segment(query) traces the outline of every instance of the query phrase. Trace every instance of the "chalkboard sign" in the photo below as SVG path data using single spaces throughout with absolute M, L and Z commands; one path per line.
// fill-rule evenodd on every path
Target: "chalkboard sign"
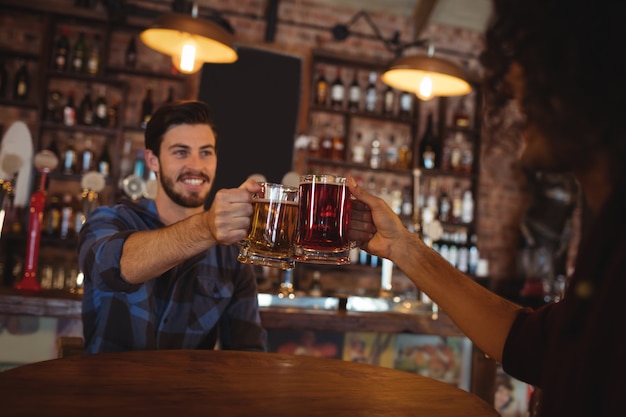
M 280 182 L 283 176 L 292 169 L 293 146 L 296 133 L 302 78 L 302 60 L 296 57 L 266 50 L 239 46 L 237 50 L 239 57 L 234 64 L 205 64 L 202 69 L 198 99 L 208 104 L 211 109 L 217 134 L 218 160 L 216 178 L 207 203 L 208 207 L 218 189 L 237 187 L 253 174 L 263 174 L 270 182 Z

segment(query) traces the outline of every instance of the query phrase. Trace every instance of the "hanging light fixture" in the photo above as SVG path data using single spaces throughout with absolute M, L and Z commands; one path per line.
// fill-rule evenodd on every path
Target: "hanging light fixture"
M 233 34 L 218 24 L 206 19 L 198 18 L 198 5 L 194 3 L 190 15 L 178 13 L 169 13 L 158 18 L 151 27 L 145 30 L 140 34 L 140 38 L 144 44 L 157 51 L 171 56 L 173 64 L 180 72 L 188 74 L 198 71 L 205 62 L 214 63 L 231 63 L 236 61 L 238 56 L 232 45 L 233 41 Z
M 388 50 L 394 53 L 397 58 L 392 63 L 390 67 L 381 76 L 382 81 L 393 88 L 414 93 L 422 100 L 428 100 L 437 96 L 451 96 L 464 95 L 473 91 L 465 76 L 464 70 L 453 62 L 442 58 L 434 57 L 434 47 L 431 41 L 427 39 L 418 40 L 408 43 L 400 43 L 399 32 L 395 32 L 391 39 L 386 39 L 382 36 L 378 28 L 365 11 L 360 11 L 346 24 L 337 24 L 333 27 L 331 32 L 335 40 L 342 41 L 351 35 L 349 27 L 362 17 L 365 19 L 374 32 L 376 38 L 382 42 Z M 423 47 L 428 44 L 428 55 L 402 57 L 403 52 L 410 47 Z M 447 51 L 451 54 L 456 51 Z
M 470 85 L 465 79 L 464 70 L 452 62 L 441 58 L 433 57 L 434 49 L 430 44 L 427 56 L 410 56 L 397 58 L 386 71 L 382 74 L 381 78 L 384 83 L 394 88 L 415 93 L 421 100 L 428 100 L 437 96 L 451 96 L 464 95 L 470 93 L 472 89 Z

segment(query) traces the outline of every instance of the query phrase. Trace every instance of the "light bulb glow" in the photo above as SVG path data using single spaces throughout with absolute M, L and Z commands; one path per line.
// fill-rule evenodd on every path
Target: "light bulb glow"
M 418 92 L 417 94 L 420 99 L 424 100 L 428 100 L 432 97 L 433 87 L 433 83 L 432 79 L 429 75 L 425 75 L 420 82 Z
M 193 72 L 195 66 L 196 48 L 193 44 L 188 42 L 183 45 L 181 54 L 180 59 L 180 70 L 184 72 Z

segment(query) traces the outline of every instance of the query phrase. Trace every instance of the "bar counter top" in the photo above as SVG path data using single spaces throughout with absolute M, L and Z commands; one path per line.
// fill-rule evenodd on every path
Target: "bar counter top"
M 340 332 L 354 331 L 371 332 L 428 334 L 447 336 L 463 336 L 463 334 L 443 311 L 433 314 L 432 310 L 423 307 L 406 309 L 399 303 L 373 298 L 351 297 L 344 299 L 333 297 L 312 298 L 308 297 L 297 297 L 293 299 L 282 299 L 274 295 L 266 294 L 259 294 L 260 313 L 264 327 L 276 329 L 304 329 Z M 0 286 L 0 314 L 44 316 L 81 319 L 81 295 L 64 291 L 44 290 L 37 292 L 23 292 Z

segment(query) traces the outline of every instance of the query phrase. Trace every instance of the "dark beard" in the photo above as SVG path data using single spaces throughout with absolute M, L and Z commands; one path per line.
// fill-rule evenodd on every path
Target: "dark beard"
M 175 182 L 171 180 L 163 175 L 162 171 L 160 169 L 159 176 L 159 181 L 160 181 L 164 191 L 169 198 L 175 203 L 180 206 L 187 208 L 197 208 L 203 206 L 206 200 L 208 193 L 205 195 L 195 192 L 187 196 L 182 195 L 176 192 L 174 189 Z M 208 177 L 204 176 L 207 181 L 209 181 Z

